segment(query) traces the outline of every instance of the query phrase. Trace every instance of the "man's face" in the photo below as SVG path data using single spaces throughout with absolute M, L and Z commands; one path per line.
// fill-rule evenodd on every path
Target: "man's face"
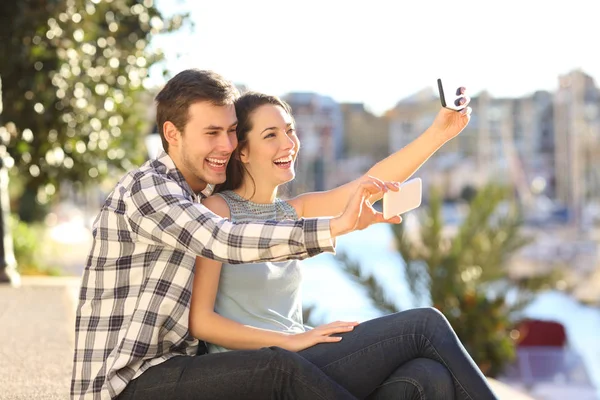
M 178 135 L 176 146 L 170 154 L 192 189 L 196 192 L 203 190 L 207 184 L 219 184 L 225 181 L 227 164 L 232 153 L 237 146 L 236 128 L 237 122 L 234 105 L 216 106 L 208 102 L 202 101 L 191 105 L 188 110 L 189 120 L 182 133 Z

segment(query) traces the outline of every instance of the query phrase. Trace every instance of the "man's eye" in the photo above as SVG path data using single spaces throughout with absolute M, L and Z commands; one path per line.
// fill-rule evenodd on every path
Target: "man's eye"
M 209 135 L 216 135 L 219 133 L 216 131 L 210 131 L 206 133 Z

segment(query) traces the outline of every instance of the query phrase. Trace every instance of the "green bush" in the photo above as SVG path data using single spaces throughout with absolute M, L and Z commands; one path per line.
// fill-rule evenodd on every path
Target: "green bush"
M 17 270 L 22 275 L 49 275 L 54 276 L 62 274 L 58 268 L 49 266 L 40 255 L 45 231 L 44 225 L 40 223 L 32 224 L 28 224 L 20 221 L 16 215 L 11 215 L 9 222 L 12 234 L 14 248 L 14 252 L 17 263 Z

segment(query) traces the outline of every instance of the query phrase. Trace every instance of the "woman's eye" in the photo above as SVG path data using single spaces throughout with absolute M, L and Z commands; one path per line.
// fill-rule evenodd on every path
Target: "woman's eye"
M 274 133 L 270 133 L 266 135 L 265 138 L 275 137 L 275 134 Z
M 287 132 L 288 135 L 295 134 L 296 130 L 295 132 L 295 129 L 291 128 L 293 129 L 289 129 Z

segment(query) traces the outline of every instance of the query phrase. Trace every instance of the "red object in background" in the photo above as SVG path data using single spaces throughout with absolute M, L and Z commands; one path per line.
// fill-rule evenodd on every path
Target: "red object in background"
M 518 329 L 520 333 L 520 340 L 518 343 L 518 347 L 542 346 L 559 347 L 564 347 L 566 344 L 566 332 L 564 326 L 558 322 L 535 320 L 524 320 L 519 324 Z

